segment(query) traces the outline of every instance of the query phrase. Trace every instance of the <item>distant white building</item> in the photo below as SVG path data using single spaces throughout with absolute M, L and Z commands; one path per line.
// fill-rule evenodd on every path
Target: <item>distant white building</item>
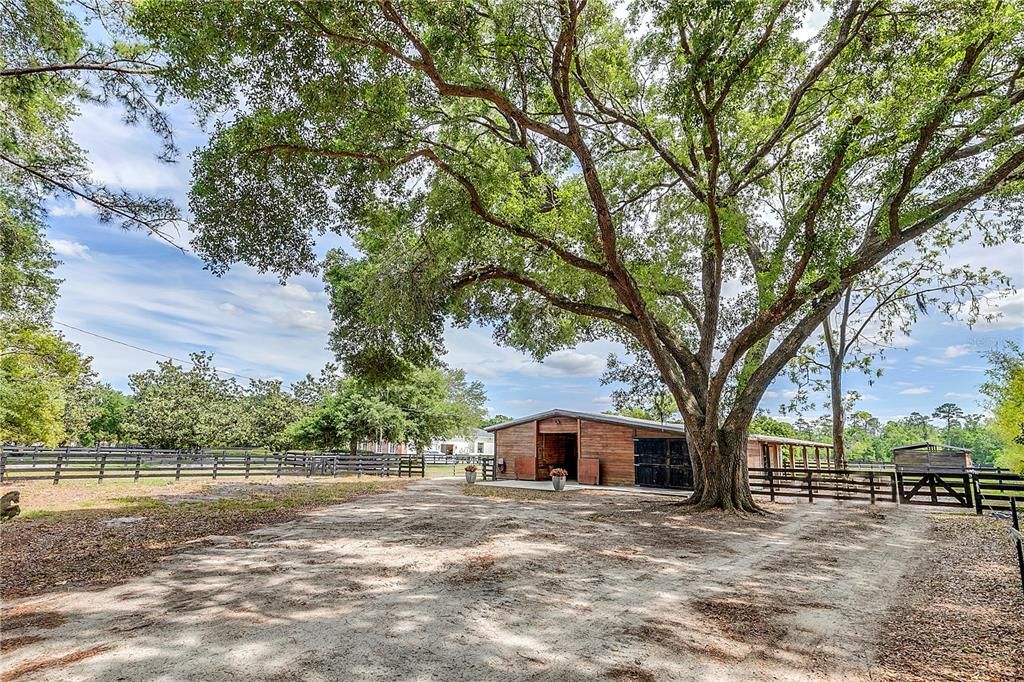
M 435 452 L 445 455 L 474 455 L 493 456 L 495 451 L 495 435 L 478 428 L 472 436 L 461 436 L 435 441 L 427 448 L 427 452 Z

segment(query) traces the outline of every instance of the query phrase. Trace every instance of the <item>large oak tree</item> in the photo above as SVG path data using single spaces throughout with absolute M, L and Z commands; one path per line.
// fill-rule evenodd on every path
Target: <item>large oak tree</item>
M 140 7 L 139 26 L 167 55 L 167 77 L 213 119 L 210 143 L 197 153 L 191 202 L 198 224 L 195 245 L 215 270 L 239 261 L 287 275 L 314 264 L 314 238 L 324 230 L 347 231 L 360 253 L 330 259 L 339 352 L 352 367 L 384 368 L 393 354 L 422 360 L 440 351 L 443 322 L 493 324 L 497 340 L 540 356 L 590 338 L 616 338 L 648 354 L 679 406 L 689 432 L 699 507 L 753 510 L 745 466 L 745 435 L 765 388 L 832 309 L 845 285 L 930 229 L 972 213 L 989 227 L 1020 198 L 1023 157 L 1022 15 L 1018 3 L 1005 0 L 858 0 L 826 3 L 827 20 L 816 36 L 803 36 L 810 2 L 786 0 L 644 0 L 620 5 L 600 0 L 485 0 L 263 3 L 153 0 Z

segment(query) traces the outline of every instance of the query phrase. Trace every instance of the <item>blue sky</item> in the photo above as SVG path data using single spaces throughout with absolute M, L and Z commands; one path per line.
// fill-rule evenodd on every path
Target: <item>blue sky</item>
M 261 275 L 243 265 L 218 278 L 204 269 L 202 261 L 148 236 L 99 223 L 86 205 L 59 199 L 49 206 L 48 237 L 63 262 L 57 273 L 65 280 L 56 316 L 57 321 L 181 359 L 201 349 L 215 353 L 218 368 L 249 377 L 279 377 L 290 383 L 332 359 L 325 346 L 331 323 L 321 281 L 312 277 L 295 277 L 282 287 L 273 275 Z M 1024 339 L 1024 293 L 1015 293 L 992 304 L 1002 314 L 998 320 L 969 327 L 934 314 L 921 320 L 910 338 L 900 339 L 884 361 L 885 375 L 869 387 L 862 376 L 850 375 L 847 385 L 865 395 L 860 407 L 886 419 L 916 411 L 928 413 L 941 402 L 954 401 L 970 412 L 980 412 L 978 386 L 984 379 L 985 362 L 978 353 L 1008 338 Z M 495 345 L 487 329 L 475 328 L 447 331 L 448 362 L 486 384 L 491 412 L 516 416 L 556 407 L 593 411 L 608 409 L 610 387 L 599 385 L 607 354 L 621 350 L 611 343 L 591 343 L 560 352 L 539 363 L 515 351 Z M 121 125 L 117 111 L 86 104 L 75 126 L 76 137 L 90 153 L 96 179 L 116 187 L 175 198 L 184 207 L 189 177 L 188 152 L 206 139 L 183 107 L 171 110 L 178 141 L 185 153 L 176 165 L 157 163 L 158 142 L 148 130 Z M 159 358 L 64 327 L 67 337 L 81 345 L 103 380 L 126 389 L 128 374 L 152 367 Z M 986 250 L 975 239 L 950 253 L 950 263 L 983 264 L 1010 274 L 1018 288 L 1024 283 L 1024 250 L 1017 244 Z M 791 395 L 792 387 L 782 378 L 768 392 L 761 406 L 772 412 Z M 333 236 L 320 245 L 323 250 L 346 242 Z

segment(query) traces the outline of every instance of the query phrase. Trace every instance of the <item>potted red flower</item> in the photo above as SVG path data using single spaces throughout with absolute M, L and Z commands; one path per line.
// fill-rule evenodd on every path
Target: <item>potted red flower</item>
M 476 478 L 477 466 L 474 464 L 469 464 L 464 468 L 466 481 L 467 484 L 471 484 L 475 483 Z
M 550 476 L 552 481 L 553 487 L 555 491 L 562 491 L 564 488 L 567 474 L 567 470 L 563 468 L 553 468 L 550 472 Z

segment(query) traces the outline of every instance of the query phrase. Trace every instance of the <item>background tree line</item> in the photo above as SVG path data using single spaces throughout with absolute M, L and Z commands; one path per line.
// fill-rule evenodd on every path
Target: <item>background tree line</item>
M 8 423 L 3 440 L 20 443 L 136 444 L 150 447 L 176 449 L 211 447 L 264 447 L 270 449 L 306 448 L 327 450 L 354 449 L 360 444 L 379 440 L 423 446 L 438 438 L 458 435 L 479 426 L 484 414 L 485 391 L 481 383 L 468 381 L 461 370 L 407 367 L 401 375 L 385 383 L 372 383 L 343 375 L 335 365 L 327 365 L 317 377 L 310 375 L 286 388 L 280 380 L 250 380 L 247 384 L 219 375 L 210 353 L 192 353 L 189 368 L 171 361 L 159 362 L 156 368 L 130 375 L 130 394 L 94 381 L 63 399 L 65 415 L 74 415 L 45 433 L 19 425 L 31 423 L 31 415 L 21 415 Z M 18 406 L 3 402 L 1 395 L 0 402 L 11 415 L 18 411 Z

